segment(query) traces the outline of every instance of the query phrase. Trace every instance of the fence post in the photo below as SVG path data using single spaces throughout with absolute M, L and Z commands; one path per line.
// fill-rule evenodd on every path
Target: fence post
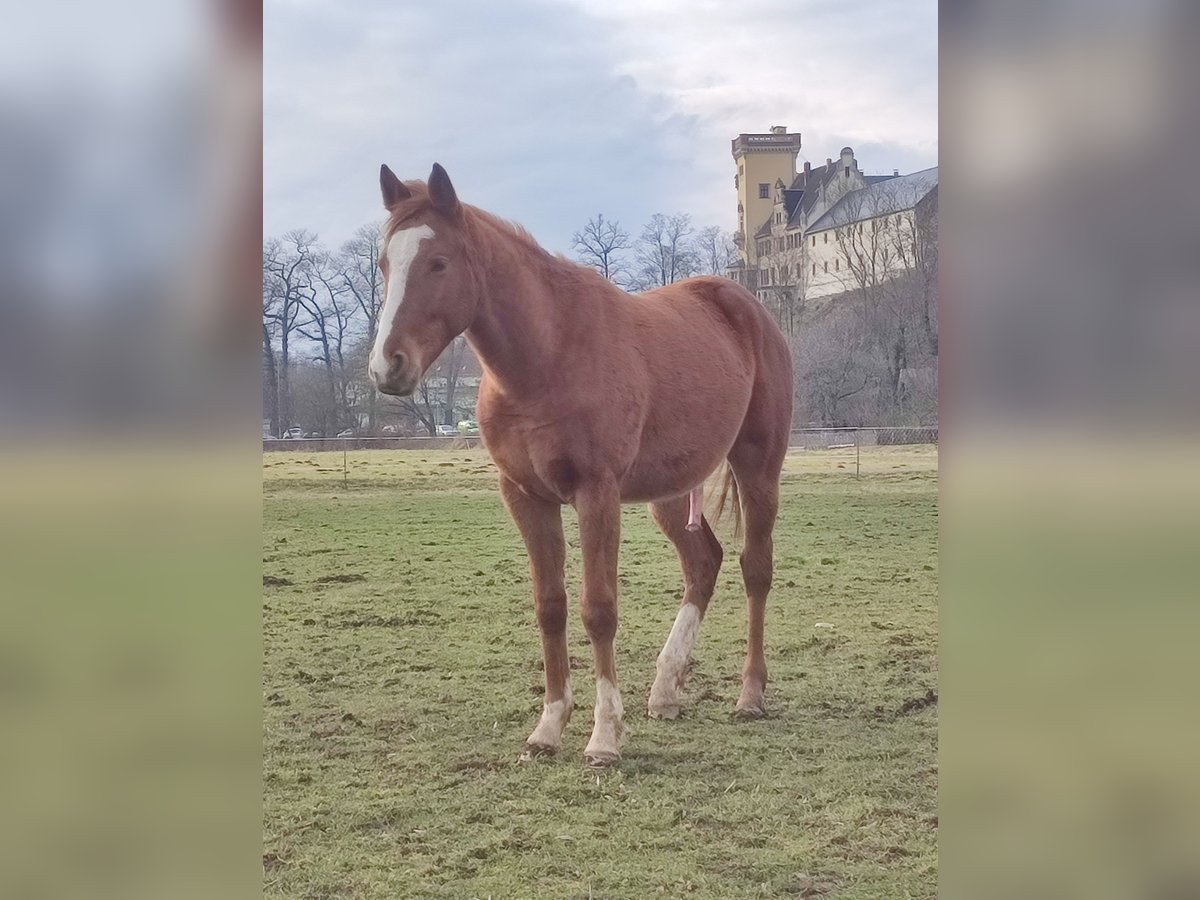
M 856 478 L 860 478 L 860 450 L 861 440 L 860 435 L 861 429 L 856 426 L 855 431 L 856 468 Z
M 343 439 L 343 481 L 344 487 L 348 487 L 348 470 L 347 461 L 348 439 Z

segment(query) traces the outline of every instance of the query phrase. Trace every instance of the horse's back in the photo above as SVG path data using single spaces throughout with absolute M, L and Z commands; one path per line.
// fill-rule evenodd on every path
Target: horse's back
M 699 276 L 670 285 L 671 303 L 700 305 L 721 316 L 731 335 L 747 353 L 751 368 L 751 387 L 737 441 L 745 451 L 781 462 L 790 431 L 793 406 L 793 372 L 790 347 L 780 328 L 765 308 L 747 289 L 733 281 L 716 276 Z
M 712 339 L 730 342 L 739 348 L 756 381 L 764 378 L 776 382 L 786 380 L 789 398 L 791 390 L 791 372 L 790 349 L 776 322 L 753 294 L 736 282 L 719 276 L 697 276 L 648 292 L 641 296 L 659 306 L 669 308 L 681 320 L 699 327 L 682 329 L 691 340 L 699 340 L 700 345 L 707 343 L 707 334 L 716 334 Z
M 790 426 L 790 372 L 786 342 L 756 299 L 733 281 L 716 277 L 696 277 L 639 295 L 632 307 L 638 349 L 649 379 L 649 402 L 643 422 L 638 458 L 628 476 L 628 499 L 655 499 L 648 486 L 670 485 L 677 492 L 689 489 L 718 466 L 746 428 L 748 415 L 755 409 L 783 414 Z M 760 383 L 785 380 L 789 409 L 782 411 L 778 389 Z

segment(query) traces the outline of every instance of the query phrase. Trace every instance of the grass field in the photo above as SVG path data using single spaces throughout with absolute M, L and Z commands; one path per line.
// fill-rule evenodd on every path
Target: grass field
M 776 568 L 767 621 L 770 716 L 755 722 L 733 720 L 745 634 L 745 606 L 735 552 L 726 537 L 726 563 L 698 641 L 682 719 L 672 722 L 648 720 L 644 709 L 658 651 L 671 625 L 683 588 L 674 554 L 641 507 L 627 507 L 623 521 L 617 661 L 631 735 L 619 771 L 595 773 L 581 766 L 591 722 L 590 652 L 577 616 L 578 542 L 573 512 L 567 511 L 570 636 L 576 709 L 559 757 L 520 764 L 516 758 L 541 709 L 541 661 L 524 548 L 495 491 L 495 472 L 484 451 L 366 451 L 349 454 L 346 477 L 341 452 L 264 455 L 264 876 L 266 896 L 303 898 L 494 897 L 600 898 L 813 896 L 847 898 L 934 897 L 937 889 L 937 460 L 934 448 L 864 448 L 861 478 L 854 478 L 854 451 L 801 452 L 788 456 L 776 543 Z

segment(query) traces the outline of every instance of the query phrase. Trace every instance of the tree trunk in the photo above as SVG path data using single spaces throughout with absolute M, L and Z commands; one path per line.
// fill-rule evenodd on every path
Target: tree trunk
M 275 437 L 281 436 L 279 413 L 279 389 L 274 354 L 267 325 L 264 321 L 262 326 L 263 332 L 263 349 L 266 368 L 265 376 L 266 382 L 267 407 L 264 411 L 269 419 L 271 434 Z
M 292 427 L 289 369 L 289 338 L 288 331 L 285 325 L 281 330 L 281 343 L 280 366 L 278 374 L 279 396 L 278 404 L 281 427 L 285 430 Z

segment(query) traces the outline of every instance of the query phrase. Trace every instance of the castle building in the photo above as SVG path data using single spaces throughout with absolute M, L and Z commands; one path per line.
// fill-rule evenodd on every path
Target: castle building
M 893 278 L 912 268 L 919 253 L 923 224 L 936 214 L 937 167 L 906 175 L 865 175 L 859 168 L 852 147 L 843 147 L 837 159 L 827 158 L 823 167 L 805 162 L 799 172 L 795 167 L 801 144 L 800 135 L 776 125 L 766 134 L 741 134 L 732 141 L 732 153 L 737 166 L 738 225 L 733 238 L 739 257 L 726 274 L 759 296 L 760 302 L 777 309 L 786 301 L 815 299 L 863 287 L 864 280 Z

